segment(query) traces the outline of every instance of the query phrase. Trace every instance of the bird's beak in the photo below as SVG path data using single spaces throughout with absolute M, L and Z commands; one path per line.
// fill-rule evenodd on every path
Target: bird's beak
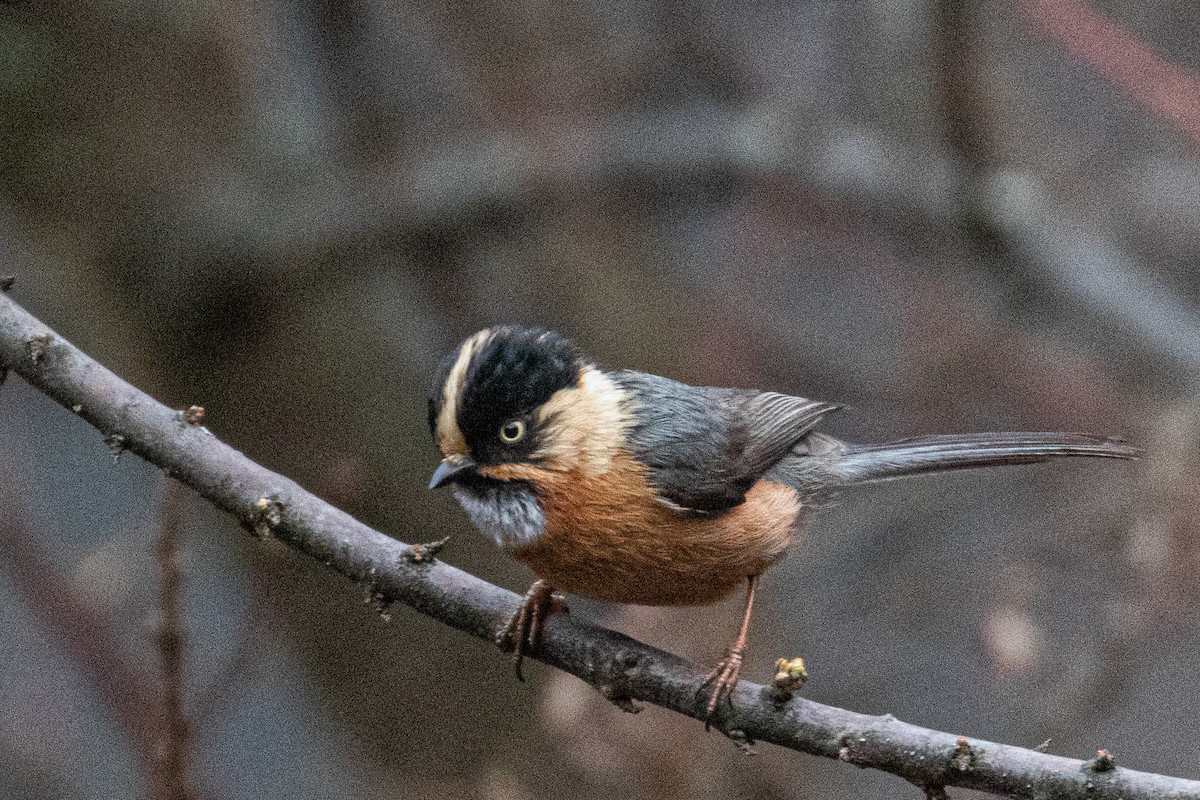
M 477 463 L 463 455 L 453 455 L 445 458 L 432 474 L 428 489 L 435 489 L 460 480 L 463 475 L 473 474 L 477 467 Z

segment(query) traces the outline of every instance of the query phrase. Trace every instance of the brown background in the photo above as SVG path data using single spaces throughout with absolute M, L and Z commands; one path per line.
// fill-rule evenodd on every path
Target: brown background
M 435 361 L 463 335 L 497 320 L 542 324 L 564 331 L 603 362 L 700 382 L 788 391 L 847 404 L 829 430 L 858 441 L 984 429 L 1069 429 L 1128 435 L 1149 449 L 1139 464 L 1071 463 L 899 483 L 853 494 L 824 516 L 807 545 L 768 575 L 745 674 L 765 681 L 776 656 L 804 655 L 812 672 L 807 697 L 945 730 L 1086 757 L 1107 746 L 1122 765 L 1200 778 L 1200 630 L 1195 486 L 1199 460 L 1200 281 L 1194 268 L 1200 218 L 1200 13 L 1193 2 L 736 2 L 304 3 L 297 0 L 59 3 L 28 0 L 0 5 L 0 271 L 19 274 L 14 297 L 104 363 L 169 404 L 204 404 L 214 433 L 380 529 L 412 542 L 453 534 L 446 560 L 519 591 L 531 577 L 476 534 L 448 495 L 423 490 L 436 458 L 425 424 L 425 387 Z M 259 547 L 230 520 L 186 497 L 187 704 L 195 716 L 193 784 L 212 798 L 858 797 L 916 795 L 898 779 L 767 747 L 748 760 L 719 736 L 655 708 L 629 718 L 577 681 L 536 666 L 523 686 L 492 648 L 397 607 L 385 623 L 356 588 L 274 544 Z M 32 544 L 55 568 L 30 570 L 11 547 L 0 553 L 0 795 L 16 798 L 134 797 L 145 781 L 104 685 L 44 606 L 47 596 L 74 602 L 93 636 L 117 643 L 111 659 L 153 682 L 159 601 L 153 553 L 163 478 L 130 456 L 114 466 L 99 436 L 15 378 L 0 388 L 0 478 Z M 573 610 L 709 664 L 735 629 L 737 602 L 691 612 L 576 603 Z

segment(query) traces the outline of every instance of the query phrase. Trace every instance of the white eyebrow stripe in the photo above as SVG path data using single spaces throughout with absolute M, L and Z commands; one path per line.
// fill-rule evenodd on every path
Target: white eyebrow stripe
M 443 404 L 439 413 L 436 426 L 439 446 L 445 456 L 454 454 L 470 455 L 465 438 L 457 422 L 458 407 L 464 384 L 467 370 L 474 355 L 492 334 L 489 328 L 475 334 L 463 342 L 457 358 L 449 373 L 443 388 Z

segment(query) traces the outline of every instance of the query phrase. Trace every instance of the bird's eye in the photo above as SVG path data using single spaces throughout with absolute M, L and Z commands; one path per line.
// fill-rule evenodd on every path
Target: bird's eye
M 507 422 L 500 429 L 499 436 L 502 441 L 508 444 L 513 444 L 518 442 L 525 436 L 526 430 L 526 426 L 523 421 L 514 419 Z

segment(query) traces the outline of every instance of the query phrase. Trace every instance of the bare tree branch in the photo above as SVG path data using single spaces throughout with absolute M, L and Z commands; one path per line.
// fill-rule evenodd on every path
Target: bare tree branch
M 46 394 L 96 427 L 110 441 L 118 441 L 238 519 L 259 537 L 274 536 L 375 592 L 385 602 L 398 601 L 474 636 L 492 640 L 519 604 L 518 596 L 429 557 L 423 551 L 379 533 L 312 495 L 290 480 L 266 470 L 96 363 L 6 297 L 0 294 L 0 368 L 10 368 Z M 921 728 L 891 717 L 865 715 L 795 698 L 777 709 L 773 689 L 742 681 L 734 692 L 733 705 L 720 707 L 713 725 L 742 745 L 757 740 L 897 774 L 937 798 L 950 785 L 1024 798 L 1117 798 L 1200 797 L 1200 783 L 1116 767 L 1110 756 L 1082 761 Z M 560 614 L 548 620 L 538 659 L 581 678 L 615 701 L 644 700 L 699 719 L 704 715 L 704 703 L 698 691 L 705 674 L 698 666 L 622 635 Z

